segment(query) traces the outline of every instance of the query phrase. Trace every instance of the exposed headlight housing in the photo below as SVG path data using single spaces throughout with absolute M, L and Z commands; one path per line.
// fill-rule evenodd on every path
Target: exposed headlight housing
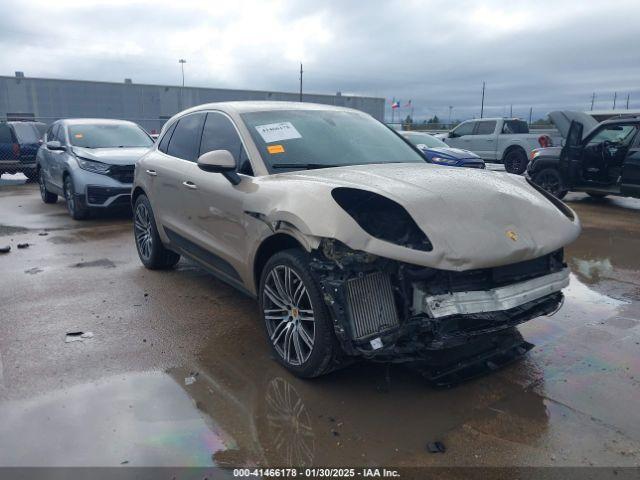
M 111 166 L 110 164 L 104 164 L 106 163 L 91 160 L 80 157 L 76 157 L 79 165 L 82 169 L 95 173 L 102 174 L 107 174 Z
M 447 165 L 454 165 L 458 163 L 458 160 L 456 159 L 445 158 L 439 157 L 433 157 L 431 160 L 432 162 Z
M 350 215 L 364 231 L 373 237 L 398 245 L 421 251 L 433 251 L 433 246 L 425 233 L 419 227 L 405 208 L 396 202 L 386 197 L 373 192 L 354 188 L 338 187 L 332 190 L 331 194 L 340 207 Z

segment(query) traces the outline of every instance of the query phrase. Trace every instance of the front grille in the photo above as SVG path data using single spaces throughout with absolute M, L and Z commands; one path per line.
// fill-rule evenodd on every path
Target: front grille
M 133 182 L 134 172 L 134 165 L 114 165 L 109 168 L 108 176 L 122 183 L 126 183 L 128 184 Z
M 346 288 L 347 305 L 353 328 L 355 339 L 360 339 L 396 327 L 399 323 L 392 287 L 391 280 L 388 274 L 377 272 L 347 281 Z
M 562 269 L 564 265 L 563 260 L 563 251 L 559 250 L 550 254 L 534 259 L 498 267 L 458 272 L 448 272 L 448 282 L 449 290 L 453 292 L 481 290 L 485 290 L 526 280 L 549 274 Z
M 112 197 L 117 195 L 130 194 L 130 188 L 125 188 L 103 187 L 91 185 L 87 187 L 87 202 L 94 205 L 100 205 L 104 204 Z M 121 197 L 122 203 L 126 205 L 129 201 L 129 196 L 125 197 Z

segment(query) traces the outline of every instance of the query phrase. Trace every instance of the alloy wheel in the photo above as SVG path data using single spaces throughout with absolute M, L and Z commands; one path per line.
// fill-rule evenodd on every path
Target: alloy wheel
M 148 260 L 151 256 L 153 244 L 153 239 L 150 214 L 144 203 L 140 202 L 136 208 L 134 222 L 134 229 L 136 242 L 139 251 L 145 260 Z
M 275 349 L 284 360 L 291 365 L 302 365 L 309 357 L 313 349 L 315 338 L 315 317 L 308 290 L 301 278 L 294 269 L 286 265 L 276 265 L 269 272 L 265 280 L 263 292 L 263 312 L 269 337 Z
M 75 202 L 75 195 L 74 195 L 72 183 L 69 177 L 65 181 L 65 187 L 64 192 L 67 208 L 70 214 L 73 215 L 76 207 Z
M 46 200 L 46 188 L 44 176 L 42 170 L 38 170 L 38 178 L 39 188 L 43 202 L 44 201 Z

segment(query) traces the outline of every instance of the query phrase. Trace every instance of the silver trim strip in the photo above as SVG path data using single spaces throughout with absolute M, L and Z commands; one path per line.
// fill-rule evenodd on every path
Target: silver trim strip
M 413 305 L 416 314 L 425 313 L 432 318 L 438 318 L 458 314 L 469 314 L 507 310 L 559 291 L 569 285 L 569 268 L 565 268 L 561 271 L 515 284 L 484 291 L 476 291 L 456 292 L 448 294 L 429 296 L 417 285 L 414 289 Z

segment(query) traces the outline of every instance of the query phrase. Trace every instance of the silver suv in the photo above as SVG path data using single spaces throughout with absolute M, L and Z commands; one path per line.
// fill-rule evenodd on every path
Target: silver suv
M 135 241 L 141 262 L 151 270 L 174 267 L 182 254 L 259 301 L 267 337 L 278 361 L 300 377 L 319 376 L 356 357 L 388 361 L 409 361 L 432 358 L 433 352 L 485 340 L 503 353 L 511 348 L 522 350 L 522 345 L 505 345 L 501 338 L 517 324 L 558 310 L 562 300 L 561 289 L 569 284 L 569 272 L 563 260 L 563 247 L 577 237 L 581 228 L 575 213 L 560 201 L 521 177 L 482 170 L 450 168 L 427 163 L 413 145 L 372 117 L 356 110 L 321 105 L 272 102 L 236 102 L 204 105 L 179 113 L 166 123 L 155 146 L 136 164 L 133 193 Z
M 85 219 L 94 210 L 130 205 L 130 197 L 135 163 L 153 144 L 151 137 L 136 123 L 120 120 L 92 119 L 67 119 L 54 122 L 47 131 L 44 143 L 38 151 L 36 159 L 36 169 L 42 200 L 46 203 L 55 203 L 60 194 L 64 198 L 70 215 L 77 220 Z

